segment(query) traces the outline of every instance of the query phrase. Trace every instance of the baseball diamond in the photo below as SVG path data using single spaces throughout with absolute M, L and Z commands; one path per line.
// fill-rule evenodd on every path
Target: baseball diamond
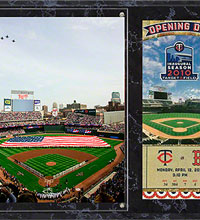
M 8 139 L 1 140 L 0 155 L 1 166 L 2 166 L 12 175 L 17 176 L 18 180 L 27 188 L 32 191 L 35 190 L 42 193 L 47 182 L 49 182 L 53 192 L 55 193 L 67 187 L 70 189 L 78 184 L 79 184 L 102 169 L 110 163 L 110 161 L 116 158 L 115 146 L 120 144 L 124 141 L 104 138 L 99 138 L 100 142 L 111 147 L 73 147 L 64 147 L 66 146 L 56 147 L 18 147 L 16 141 L 16 146 L 9 147 L 5 147 L 5 142 L 14 143 Z M 33 138 L 37 136 L 32 135 L 29 139 L 38 141 L 34 143 L 38 143 L 44 138 Z M 95 144 L 94 139 L 91 139 L 91 143 Z M 53 178 L 53 177 L 61 173 L 60 176 Z M 52 138 L 59 139 L 50 135 L 48 135 Z M 38 171 L 42 176 L 38 176 Z M 62 173 L 67 170 L 70 172 Z M 88 136 L 84 138 L 88 140 Z M 81 173 L 84 175 L 77 175 Z M 78 135 L 77 138 L 81 138 Z M 34 169 L 37 172 L 33 172 Z
M 143 130 L 145 130 L 154 135 L 158 136 L 162 138 L 178 139 L 182 139 L 199 138 L 200 136 L 200 114 L 186 113 L 161 113 L 159 114 L 143 114 Z
M 30 159 L 29 159 L 24 163 L 26 164 L 34 169 L 38 171 L 45 176 L 52 176 L 69 168 L 79 163 L 75 160 L 68 157 L 57 154 L 47 154 L 45 155 Z M 51 167 L 45 164 L 49 162 L 47 161 L 53 161 L 57 164 L 55 166 Z

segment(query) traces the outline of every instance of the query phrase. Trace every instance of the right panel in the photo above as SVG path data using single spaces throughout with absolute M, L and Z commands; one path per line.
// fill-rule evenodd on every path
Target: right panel
M 146 21 L 143 21 L 143 199 L 200 199 L 200 97 L 200 85 L 198 72 L 200 71 L 200 37 L 199 33 L 200 29 L 200 21 Z

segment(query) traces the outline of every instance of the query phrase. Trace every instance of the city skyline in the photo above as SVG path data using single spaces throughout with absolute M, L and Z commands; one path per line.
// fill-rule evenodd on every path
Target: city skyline
M 78 100 L 74 100 L 74 101 L 71 103 L 58 103 L 55 101 L 53 102 L 50 108 L 50 110 L 48 107 L 48 111 L 51 111 L 55 102 L 57 105 L 58 110 L 62 104 L 64 109 L 65 108 L 66 108 L 68 104 L 74 104 L 72 103 L 75 101 L 77 102 L 75 103 L 80 103 L 78 102 L 77 101 Z M 106 105 L 104 106 L 107 106 L 109 101 L 112 101 L 112 98 L 109 99 L 111 100 L 108 100 Z M 97 104 L 96 104 L 91 108 L 95 108 L 95 106 L 99 106 L 98 102 Z M 87 103 L 81 103 L 79 104 L 87 105 Z M 45 104 L 43 105 L 40 106 L 42 107 L 43 106 L 47 106 Z M 121 103 L 119 104 L 123 104 L 125 103 Z
M 41 111 L 43 106 L 47 106 L 48 107 L 48 111 L 52 111 L 54 104 L 56 104 L 58 109 L 60 109 L 61 104 L 62 105 L 64 109 L 65 107 L 66 109 L 67 105 L 72 104 L 75 102 L 78 103 L 80 103 L 76 101 L 78 100 L 72 100 L 74 101 L 71 103 L 57 103 L 56 101 L 52 102 L 51 107 L 50 105 L 50 109 L 48 105 L 42 104 L 41 105 Z M 12 96 L 4 99 L 11 99 L 15 100 L 13 99 L 18 99 L 16 94 L 15 98 L 12 98 L 13 95 L 10 95 Z M 24 98 L 24 100 L 30 99 L 31 100 L 38 100 L 33 97 L 30 98 Z M 109 101 L 113 101 L 112 94 L 110 100 L 108 100 L 106 105 L 104 106 L 107 106 Z M 92 108 L 95 108 L 95 106 L 100 106 L 99 104 L 95 104 Z M 79 104 L 86 105 L 87 105 L 87 103 L 81 103 Z M 122 103 L 122 102 L 119 104 L 124 104 L 126 103 Z M 120 97 L 121 99 L 121 96 L 119 92 Z M 114 92 L 110 93 L 113 94 L 113 93 Z M 4 111 L 4 109 L 1 110 Z M 116 93 L 115 91 L 114 93 Z
M 87 104 L 88 108 L 92 108 L 96 105 L 106 105 L 111 98 L 111 93 L 114 91 L 120 92 L 122 103 L 124 102 L 124 18 L 60 18 L 0 18 L 0 25 L 1 29 L 0 36 L 4 37 L 0 42 L 1 51 L 0 56 L 1 62 L 0 80 L 4 82 L 0 88 L 1 95 L 0 108 L 3 109 L 3 98 L 10 98 L 10 91 L 14 89 L 21 90 L 33 90 L 35 93 L 35 99 L 41 100 L 41 106 L 46 104 L 50 110 L 53 102 L 57 102 L 58 106 L 63 103 L 70 104 L 75 100 L 79 103 L 83 104 Z M 10 38 L 5 38 L 6 34 Z

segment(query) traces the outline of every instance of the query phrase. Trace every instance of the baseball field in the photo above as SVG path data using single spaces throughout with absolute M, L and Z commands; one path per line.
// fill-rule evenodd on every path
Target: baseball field
M 0 147 L 0 165 L 6 169 L 10 174 L 14 176 L 27 188 L 32 191 L 42 192 L 47 182 L 44 180 L 51 180 L 50 183 L 53 192 L 58 192 L 66 188 L 66 187 L 71 188 L 75 186 L 88 178 L 109 164 L 111 160 L 114 160 L 116 156 L 115 146 L 120 144 L 124 141 L 104 138 L 98 138 L 103 142 L 108 143 L 111 147 L 51 147 Z M 33 169 L 43 175 L 42 178 L 38 176 L 31 172 L 20 164 L 15 161 L 19 161 L 30 168 Z M 61 173 L 67 169 L 78 166 L 76 165 L 81 166 L 69 172 L 54 179 L 52 177 L 57 174 Z M 56 136 L 56 134 L 47 134 L 43 135 L 38 135 L 47 137 L 50 136 Z M 0 140 L 1 145 L 10 139 Z M 68 136 L 65 134 L 61 135 L 64 136 Z M 84 165 L 80 165 L 84 162 Z M 59 133 L 58 136 L 61 136 Z
M 162 138 L 177 139 L 190 139 L 199 138 L 200 136 L 200 114 L 186 113 L 164 113 L 162 114 L 143 114 L 143 130 L 145 130 L 151 134 L 158 136 Z

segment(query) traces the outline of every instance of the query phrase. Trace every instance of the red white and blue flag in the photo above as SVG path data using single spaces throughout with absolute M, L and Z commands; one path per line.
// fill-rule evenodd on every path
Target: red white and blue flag
M 0 147 L 54 147 L 52 146 L 59 147 L 111 147 L 109 144 L 99 138 L 95 136 L 49 136 L 45 137 L 37 136 L 28 136 L 26 137 L 16 137 L 12 138 L 5 142 L 1 144 L 0 143 Z

